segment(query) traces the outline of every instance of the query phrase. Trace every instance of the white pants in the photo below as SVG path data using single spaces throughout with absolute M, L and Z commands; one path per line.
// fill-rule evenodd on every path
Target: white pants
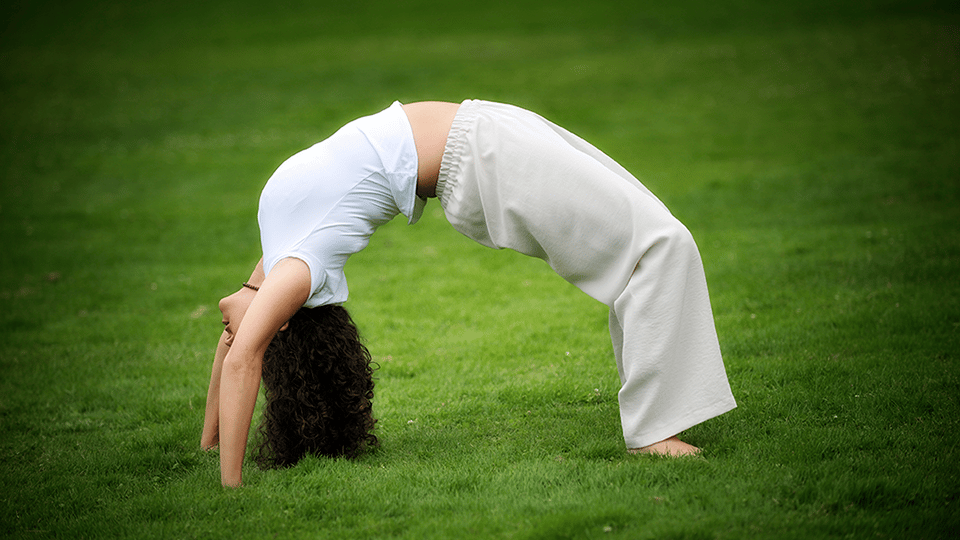
M 609 325 L 621 383 L 619 402 L 624 437 L 628 448 L 648 446 L 736 407 L 723 366 L 699 252 L 690 233 L 650 191 L 620 165 L 582 139 L 535 114 L 510 105 L 466 100 L 460 107 L 445 148 L 436 192 L 449 222 L 461 233 L 488 247 L 510 249 L 545 260 L 563 278 L 610 307 Z

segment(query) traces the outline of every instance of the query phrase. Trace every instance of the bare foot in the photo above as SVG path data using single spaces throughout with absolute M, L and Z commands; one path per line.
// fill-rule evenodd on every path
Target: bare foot
M 700 454 L 701 450 L 697 447 L 691 445 L 680 440 L 675 436 L 645 447 L 629 449 L 629 453 L 642 454 L 649 454 L 675 457 L 686 456 L 695 456 Z

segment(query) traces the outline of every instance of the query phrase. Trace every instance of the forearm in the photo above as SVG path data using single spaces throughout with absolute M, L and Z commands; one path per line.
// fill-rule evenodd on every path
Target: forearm
M 222 485 L 236 487 L 242 484 L 242 466 L 251 422 L 258 393 L 261 374 L 262 353 L 241 355 L 235 351 L 230 351 L 237 354 L 227 356 L 224 360 L 220 383 L 219 418 L 221 476 Z
M 221 336 L 216 350 L 210 378 L 206 403 L 204 424 L 201 436 L 201 448 L 208 450 L 213 448 L 219 443 L 219 403 L 220 385 L 223 362 L 229 349 L 225 343 L 227 335 L 225 331 Z

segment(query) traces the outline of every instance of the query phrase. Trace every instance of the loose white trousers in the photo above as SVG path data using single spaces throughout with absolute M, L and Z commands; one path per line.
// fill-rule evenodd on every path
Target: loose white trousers
M 460 107 L 445 148 L 437 193 L 448 221 L 461 233 L 484 245 L 498 249 L 506 248 L 545 260 L 561 277 L 610 307 L 609 324 L 621 385 L 618 397 L 625 442 L 628 448 L 646 447 L 736 407 L 724 370 L 699 251 L 690 233 L 649 190 L 619 164 L 577 136 L 531 112 L 510 105 L 466 100 Z

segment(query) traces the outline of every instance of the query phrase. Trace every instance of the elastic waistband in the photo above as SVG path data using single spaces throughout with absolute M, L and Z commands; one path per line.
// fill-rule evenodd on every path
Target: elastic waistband
M 446 206 L 452 191 L 455 187 L 460 175 L 462 157 L 467 135 L 471 129 L 480 104 L 477 100 L 465 100 L 461 104 L 451 126 L 445 145 L 436 187 L 436 194 L 442 208 Z

